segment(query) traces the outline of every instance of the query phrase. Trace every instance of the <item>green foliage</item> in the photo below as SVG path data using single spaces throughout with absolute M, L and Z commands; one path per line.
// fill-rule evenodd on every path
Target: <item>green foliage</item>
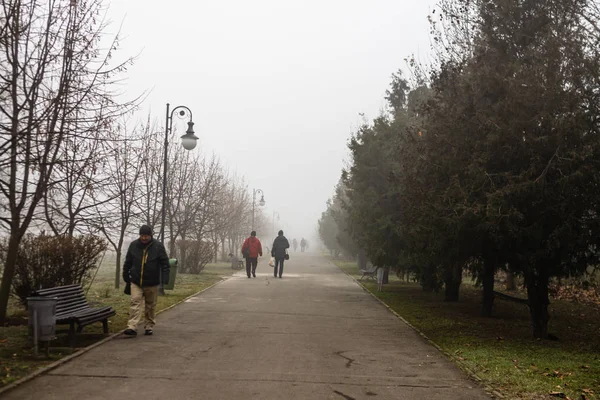
M 73 284 L 82 284 L 88 281 L 97 267 L 100 258 L 107 248 L 106 241 L 98 237 L 91 235 L 75 237 L 67 236 L 55 236 L 41 235 L 37 236 L 30 234 L 24 236 L 19 246 L 14 279 L 12 283 L 13 293 L 18 296 L 23 304 L 33 291 L 38 289 Z M 4 260 L 8 250 L 8 240 L 6 239 L 0 242 L 0 260 Z
M 505 1 L 493 0 L 442 0 L 439 25 L 431 18 L 439 65 L 435 65 L 428 80 L 421 76 L 416 81 L 429 83 L 411 89 L 400 73 L 394 75 L 387 96 L 392 112 L 360 128 L 350 141 L 351 164 L 342 174 L 347 230 L 375 265 L 416 272 L 424 289 L 437 290 L 444 283 L 448 300 L 457 300 L 462 269 L 467 270 L 484 285 L 484 315 L 492 313 L 494 273 L 505 266 L 523 277 L 527 288 L 534 337 L 548 338 L 548 285 L 551 278 L 583 275 L 588 266 L 598 262 L 600 233 L 600 121 L 598 114 L 600 107 L 600 12 L 590 0 Z
M 327 209 L 322 215 L 318 222 L 319 236 L 326 248 L 336 257 L 342 254 L 348 258 L 354 258 L 359 251 L 359 247 L 349 232 L 347 212 L 343 205 L 347 200 L 345 193 L 345 189 L 341 183 L 336 189 L 334 197 L 327 202 Z

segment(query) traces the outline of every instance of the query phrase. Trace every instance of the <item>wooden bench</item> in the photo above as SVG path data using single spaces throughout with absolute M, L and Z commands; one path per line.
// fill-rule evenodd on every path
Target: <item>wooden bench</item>
M 520 298 L 508 295 L 500 292 L 494 291 L 494 296 L 506 300 L 528 305 L 528 299 Z
M 374 269 L 367 269 L 369 270 L 361 269 L 358 271 L 362 273 L 362 274 L 361 278 L 358 280 L 361 280 L 366 277 L 375 280 L 377 279 L 377 268 Z
M 89 305 L 86 299 L 82 286 L 77 284 L 37 290 L 32 294 L 36 296 L 50 297 L 57 298 L 56 315 L 56 325 L 69 325 L 69 340 L 71 347 L 75 347 L 75 334 L 81 332 L 85 326 L 96 322 L 102 322 L 104 334 L 108 334 L 108 318 L 116 314 L 115 310 L 109 306 L 94 308 Z M 74 330 L 77 324 L 77 331 Z

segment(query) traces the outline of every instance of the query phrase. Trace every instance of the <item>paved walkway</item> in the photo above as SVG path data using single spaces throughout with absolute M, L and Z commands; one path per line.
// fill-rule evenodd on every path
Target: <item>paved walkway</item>
M 379 399 L 490 399 L 487 395 L 442 355 L 339 270 L 321 257 L 292 253 L 292 259 L 286 265 L 283 279 L 274 279 L 265 259 L 261 260 L 257 278 L 249 279 L 241 273 L 159 316 L 154 336 L 115 339 L 52 371 L 4 395 L 2 399 L 157 399 L 164 400 L 187 399 Z

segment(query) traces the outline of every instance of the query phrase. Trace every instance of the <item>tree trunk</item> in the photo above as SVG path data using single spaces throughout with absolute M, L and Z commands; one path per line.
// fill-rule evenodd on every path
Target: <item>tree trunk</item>
M 460 287 L 462 280 L 462 265 L 457 263 L 445 269 L 444 284 L 445 282 L 445 301 L 454 302 L 459 301 L 459 293 Z
M 121 262 L 121 257 L 120 248 L 118 252 L 117 250 L 116 259 L 115 279 L 115 288 L 118 289 L 120 288 L 121 274 L 121 268 L 120 270 Z
M 484 262 L 484 267 L 482 283 L 483 287 L 483 300 L 482 309 L 481 313 L 483 317 L 491 317 L 493 308 L 494 298 L 494 278 L 496 267 L 495 260 L 486 259 Z
M 423 267 L 421 271 L 420 282 L 423 290 L 429 292 L 437 291 L 438 287 L 437 277 L 436 279 L 435 272 L 436 268 L 432 264 L 428 264 Z
M 505 289 L 508 291 L 512 291 L 516 290 L 516 286 L 514 273 L 512 271 L 508 270 L 506 273 L 506 282 Z
M 527 289 L 528 299 L 534 338 L 544 339 L 548 338 L 548 324 L 549 318 L 548 307 L 549 303 L 548 288 L 548 276 L 545 270 L 538 271 L 538 275 L 533 267 L 528 266 L 525 275 L 525 281 Z
M 115 280 L 115 288 L 118 289 L 120 288 L 121 274 L 121 264 L 123 243 L 124 239 L 123 238 L 124 234 L 122 231 L 116 250 L 116 259 Z
M 0 325 L 5 325 L 8 302 L 10 296 L 11 286 L 14 276 L 20 238 L 16 233 L 12 233 L 9 239 L 8 248 L 4 265 L 4 269 L 2 277 L 2 281 L 0 287 Z
M 383 270 L 383 280 L 380 282 L 384 285 L 388 285 L 386 284 L 390 283 L 390 267 L 384 267 Z
M 365 251 L 362 249 L 361 249 L 358 254 L 357 261 L 359 270 L 360 269 L 366 270 L 367 266 L 367 261 Z

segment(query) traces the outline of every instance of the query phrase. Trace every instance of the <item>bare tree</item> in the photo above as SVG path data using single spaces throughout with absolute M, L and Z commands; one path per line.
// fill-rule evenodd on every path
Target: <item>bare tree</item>
M 10 236 L 0 291 L 0 323 L 4 323 L 19 244 L 31 223 L 37 208 L 47 190 L 55 184 L 55 168 L 60 163 L 67 138 L 86 140 L 87 134 L 124 111 L 112 98 L 109 86 L 117 73 L 122 72 L 129 61 L 109 67 L 109 61 L 116 46 L 116 40 L 104 55 L 99 52 L 99 40 L 103 26 L 99 18 L 101 7 L 100 0 L 92 0 L 87 2 L 61 1 L 40 2 L 36 0 L 4 0 L 0 6 L 0 106 L 0 201 L 3 205 L 0 223 Z
M 159 135 L 153 130 L 147 132 L 143 139 L 142 144 L 143 153 L 140 157 L 140 163 L 142 167 L 141 174 L 139 178 L 140 182 L 139 189 L 143 196 L 136 200 L 136 206 L 141 212 L 140 221 L 155 228 L 161 219 L 162 195 L 162 169 L 163 143 Z
M 115 288 L 119 288 L 121 279 L 121 264 L 124 241 L 130 227 L 142 214 L 138 207 L 139 202 L 145 195 L 138 190 L 141 185 L 140 178 L 143 166 L 147 162 L 143 158 L 149 154 L 142 146 L 143 141 L 141 138 L 147 137 L 153 130 L 149 116 L 147 122 L 140 126 L 131 134 L 127 134 L 126 123 L 122 134 L 120 133 L 121 140 L 113 147 L 107 163 L 107 171 L 109 176 L 103 192 L 108 201 L 96 204 L 96 213 L 98 221 L 96 226 L 106 237 L 116 254 L 115 277 Z
M 44 194 L 44 208 L 45 222 L 56 235 L 66 234 L 72 237 L 76 231 L 82 232 L 89 231 L 90 225 L 95 225 L 98 215 L 96 211 L 99 206 L 112 200 L 104 189 L 108 186 L 111 171 L 107 161 L 116 143 L 118 147 L 118 140 L 111 141 L 108 137 L 113 135 L 108 131 L 100 130 L 93 133 L 92 137 L 83 140 L 72 135 L 65 138 L 60 161 L 54 169 L 53 185 Z

